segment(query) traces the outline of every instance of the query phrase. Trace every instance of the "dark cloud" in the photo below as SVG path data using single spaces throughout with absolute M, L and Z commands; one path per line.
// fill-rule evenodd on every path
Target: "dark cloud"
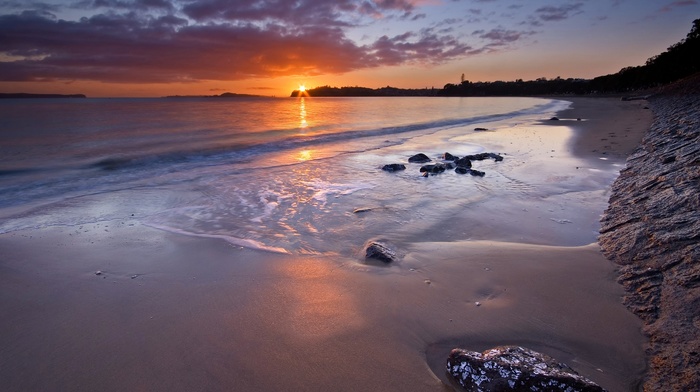
M 557 21 L 567 19 L 574 15 L 579 14 L 583 12 L 581 9 L 584 3 L 574 3 L 560 6 L 546 6 L 538 8 L 535 12 L 540 19 L 544 21 Z
M 169 11 L 175 10 L 174 4 L 167 0 L 82 0 L 76 2 L 71 5 L 72 8 L 83 9 L 93 9 L 104 8 L 115 9 L 138 10 L 144 10 L 159 9 Z
M 662 12 L 668 12 L 678 7 L 696 5 L 698 4 L 698 2 L 694 0 L 683 0 L 679 1 L 675 1 L 668 4 L 663 7 L 658 11 Z
M 50 12 L 54 12 L 59 11 L 60 7 L 54 4 L 41 2 L 21 1 L 15 0 L 9 1 L 0 1 L 0 9 L 6 9 L 25 10 L 29 9 Z
M 516 41 L 520 39 L 524 35 L 528 33 L 511 30 L 499 29 L 493 29 L 488 32 L 479 35 L 480 38 L 486 39 L 503 44 Z
M 442 36 L 434 33 L 432 29 L 423 29 L 419 34 L 407 33 L 390 38 L 386 36 L 383 36 L 370 46 L 370 58 L 377 65 L 397 65 L 405 63 L 441 63 L 451 59 L 463 56 L 472 48 L 453 37 L 449 36 Z
M 94 0 L 82 6 L 97 7 L 110 3 L 111 10 L 74 21 L 61 20 L 49 13 L 41 11 L 26 11 L 18 14 L 0 15 L 0 52 L 17 61 L 0 61 L 0 81 L 92 80 L 110 82 L 183 82 L 203 80 L 239 80 L 247 78 L 342 73 L 363 68 L 413 63 L 441 63 L 467 54 L 472 48 L 453 36 L 431 29 L 389 37 L 385 35 L 372 44 L 361 46 L 346 37 L 343 27 L 349 23 L 343 12 L 359 3 L 344 0 L 333 2 L 314 0 L 292 2 L 282 1 L 259 2 L 243 0 L 234 2 L 213 1 L 186 2 L 188 16 L 204 22 L 197 23 L 168 12 L 167 2 L 156 0 L 138 0 L 130 3 L 159 9 L 156 13 L 130 11 L 121 13 L 115 11 L 125 0 Z M 283 10 L 262 12 L 253 6 L 273 3 L 307 18 L 305 22 L 292 23 L 293 19 L 277 19 Z M 403 13 L 412 7 L 408 1 L 374 1 L 374 5 L 383 11 L 394 10 Z M 213 3 L 230 5 L 224 9 L 209 8 Z M 306 11 L 312 4 L 319 5 L 318 9 Z

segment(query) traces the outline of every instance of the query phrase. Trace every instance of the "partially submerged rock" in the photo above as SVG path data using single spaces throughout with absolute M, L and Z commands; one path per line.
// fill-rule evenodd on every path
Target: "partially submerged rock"
M 415 155 L 408 158 L 408 162 L 413 163 L 421 163 L 430 162 L 431 160 L 428 156 L 422 153 L 420 153 Z
M 450 161 L 454 161 L 458 159 L 458 157 L 451 154 L 452 153 L 446 152 L 445 152 L 442 157 L 443 160 Z
M 401 164 L 397 164 L 395 163 L 393 164 L 388 164 L 383 166 L 382 169 L 382 170 L 391 172 L 404 170 L 406 169 L 405 165 Z
M 472 167 L 472 165 L 471 160 L 466 157 L 464 157 L 456 160 L 455 161 L 455 165 L 456 163 L 457 167 L 467 168 L 467 169 Z
M 461 174 L 469 174 L 473 176 L 477 176 L 481 177 L 485 176 L 485 172 L 458 166 L 455 170 L 456 173 Z
M 445 165 L 441 163 L 436 163 L 438 164 L 425 165 L 420 168 L 420 173 L 426 173 L 424 172 L 435 174 L 444 172 L 446 170 L 446 166 Z
M 391 263 L 397 260 L 398 258 L 396 251 L 388 244 L 386 242 L 377 240 L 372 240 L 367 243 L 365 247 L 365 258 L 370 259 L 374 259 L 379 260 L 385 263 Z
M 454 348 L 447 359 L 447 373 L 455 379 L 458 383 L 469 391 L 479 392 L 502 391 L 597 392 L 606 391 L 591 381 L 581 376 L 568 366 L 557 361 L 548 356 L 523 347 L 515 346 L 501 346 L 480 353 Z

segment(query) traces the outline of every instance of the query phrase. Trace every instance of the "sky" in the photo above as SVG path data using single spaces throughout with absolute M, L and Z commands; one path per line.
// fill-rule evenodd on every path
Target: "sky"
M 60 93 L 65 94 L 82 93 L 92 97 L 148 97 L 170 95 L 212 95 L 227 92 L 285 97 L 301 85 L 310 88 L 326 85 L 343 86 L 418 88 L 441 88 L 448 83 L 460 83 L 462 73 L 470 82 L 546 78 L 587 78 L 614 73 L 627 66 L 643 65 L 647 60 L 685 37 L 700 14 L 700 0 L 527 0 L 99 0 L 0 0 L 0 92 Z

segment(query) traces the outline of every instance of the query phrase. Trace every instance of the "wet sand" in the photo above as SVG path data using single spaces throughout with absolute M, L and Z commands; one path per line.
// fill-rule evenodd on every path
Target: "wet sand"
M 148 228 L 126 212 L 123 220 L 0 235 L 0 384 L 8 391 L 55 390 L 339 390 L 451 391 L 442 371 L 447 352 L 455 346 L 477 351 L 499 344 L 521 344 L 555 357 L 611 391 L 635 390 L 645 369 L 641 322 L 621 305 L 622 288 L 615 282 L 614 266 L 602 256 L 597 244 L 553 246 L 515 240 L 529 229 L 527 218 L 508 230 L 508 225 L 494 225 L 501 233 L 498 238 L 462 240 L 435 238 L 411 245 L 400 264 L 388 267 L 365 265 L 360 259 L 280 255 L 239 248 L 219 240 L 187 237 Z M 574 110 L 560 113 L 558 125 L 573 126 L 572 151 L 594 165 L 617 164 L 645 132 L 652 117 L 636 102 L 622 102 L 612 99 L 574 98 Z

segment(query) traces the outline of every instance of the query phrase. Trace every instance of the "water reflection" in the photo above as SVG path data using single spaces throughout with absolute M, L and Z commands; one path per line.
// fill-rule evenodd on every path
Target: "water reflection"
M 297 158 L 298 161 L 307 161 L 312 159 L 312 150 L 303 150 L 299 152 Z
M 299 101 L 300 107 L 300 123 L 299 127 L 303 129 L 308 127 L 308 124 L 306 118 L 306 110 L 305 99 L 304 97 L 300 97 Z

